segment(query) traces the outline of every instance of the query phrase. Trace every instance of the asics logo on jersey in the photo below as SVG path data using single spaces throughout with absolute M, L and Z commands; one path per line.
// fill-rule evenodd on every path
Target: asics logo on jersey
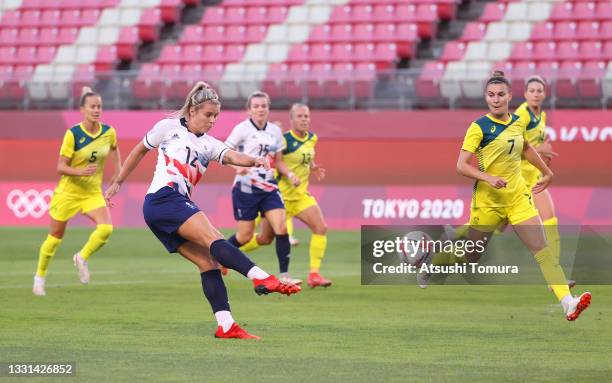
M 17 218 L 24 218 L 30 216 L 34 218 L 40 218 L 48 211 L 53 191 L 48 189 L 41 191 L 30 189 L 23 191 L 19 189 L 13 189 L 7 196 L 6 200 L 7 206 L 14 214 Z
M 493 125 L 490 131 L 492 133 L 494 133 L 496 131 L 496 127 L 497 126 Z
M 80 144 L 84 143 L 86 139 L 85 137 L 82 137 L 79 141 Z
M 176 133 L 170 138 L 174 139 L 178 139 L 181 137 Z

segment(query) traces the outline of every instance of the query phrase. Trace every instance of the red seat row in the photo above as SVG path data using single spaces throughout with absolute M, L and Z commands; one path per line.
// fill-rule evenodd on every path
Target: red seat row
M 380 43 L 376 44 L 370 43 L 346 44 L 323 44 L 319 43 L 309 44 L 305 43 L 295 45 L 289 53 L 286 62 L 289 63 L 314 63 L 319 62 L 326 63 L 349 62 L 355 63 L 364 62 L 375 62 L 378 69 L 387 69 L 393 66 L 398 57 L 397 45 L 392 43 Z
M 612 40 L 603 43 L 596 41 L 585 41 L 581 42 L 569 41 L 563 41 L 558 43 L 552 42 L 519 42 L 514 45 L 510 58 L 513 61 L 523 61 L 527 60 L 534 61 L 548 61 L 555 60 L 559 61 L 576 60 L 612 60 Z

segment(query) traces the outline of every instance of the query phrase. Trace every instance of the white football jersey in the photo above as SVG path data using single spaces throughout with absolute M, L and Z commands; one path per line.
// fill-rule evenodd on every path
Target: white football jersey
M 267 156 L 270 160 L 271 168 L 267 170 L 262 168 L 255 167 L 251 167 L 246 175 L 237 175 L 234 181 L 240 183 L 241 191 L 248 193 L 252 193 L 252 187 L 267 191 L 273 191 L 278 189 L 277 181 L 274 176 L 275 171 L 274 166 L 274 158 L 277 152 L 282 151 L 285 147 L 284 141 L 280 127 L 272 123 L 268 122 L 263 129 L 258 129 L 252 120 L 248 119 L 235 126 L 225 142 L 226 145 L 233 149 L 247 154 L 254 157 L 262 157 Z
M 185 196 L 190 197 L 194 186 L 200 181 L 210 161 L 215 161 L 222 163 L 223 157 L 229 148 L 220 141 L 206 134 L 196 135 L 187 130 L 185 119 L 165 119 L 158 122 L 146 135 L 143 140 L 144 145 L 149 149 L 158 148 L 158 157 L 153 179 L 147 193 L 153 193 L 166 186 L 170 186 Z

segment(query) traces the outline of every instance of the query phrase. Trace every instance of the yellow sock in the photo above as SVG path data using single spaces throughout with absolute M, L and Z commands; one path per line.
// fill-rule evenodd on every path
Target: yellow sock
M 259 225 L 259 223 L 260 223 L 262 219 L 262 215 L 260 214 L 259 213 L 255 220 L 255 226 Z
M 39 251 L 39 257 L 36 275 L 40 277 L 45 277 L 46 275 L 48 266 L 62 240 L 62 239 L 54 237 L 55 236 L 48 235 L 44 242 L 42 244 Z
M 293 236 L 294 229 L 293 224 L 293 218 L 288 216 L 286 220 L 286 224 L 287 232 L 289 236 Z
M 459 239 L 466 238 L 470 227 L 470 223 L 466 223 L 456 228 L 456 239 Z
M 256 249 L 260 246 L 257 241 L 256 238 L 256 234 L 254 234 L 250 240 L 246 243 L 242 245 L 239 249 L 244 252 L 249 252 Z
M 98 224 L 96 228 L 92 233 L 83 248 L 79 252 L 81 257 L 86 260 L 96 251 L 100 249 L 108 240 L 113 230 L 113 226 L 110 224 Z
M 560 260 L 560 237 L 558 229 L 558 221 L 557 217 L 553 217 L 543 222 L 548 244 L 555 260 L 558 264 Z
M 546 247 L 539 251 L 535 256 L 536 261 L 538 262 L 544 277 L 555 294 L 558 300 L 561 301 L 564 296 L 571 294 L 563 271 L 559 264 L 555 259 L 549 247 Z
M 326 235 L 312 234 L 310 244 L 310 251 L 309 249 L 310 257 L 310 272 L 318 272 L 320 268 L 321 263 L 324 256 L 327 244 L 327 239 Z

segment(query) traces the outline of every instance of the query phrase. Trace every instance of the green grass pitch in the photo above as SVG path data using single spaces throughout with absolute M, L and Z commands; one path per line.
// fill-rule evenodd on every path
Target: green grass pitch
M 35 270 L 38 248 L 45 235 L 45 229 L 0 229 L 0 361 L 76 361 L 77 376 L 66 381 L 125 382 L 143 381 L 150 382 L 251 382 L 274 381 L 309 382 L 563 382 L 608 381 L 612 375 L 612 286 L 587 286 L 594 296 L 592 306 L 576 323 L 566 322 L 552 294 L 542 286 L 433 286 L 423 291 L 414 286 L 360 286 L 359 232 L 330 232 L 328 250 L 322 271 L 335 282 L 331 289 L 306 289 L 296 296 L 255 296 L 250 282 L 234 272 L 226 279 L 233 313 L 238 322 L 251 332 L 264 338 L 260 341 L 214 340 L 216 325 L 209 306 L 203 296 L 197 269 L 178 255 L 168 255 L 149 231 L 138 229 L 117 229 L 106 247 L 91 257 L 92 284 L 80 286 L 70 259 L 86 239 L 90 229 L 70 228 L 50 268 L 46 298 L 31 295 L 32 276 Z M 302 244 L 293 250 L 291 270 L 295 276 L 305 278 L 308 268 L 308 233 L 299 231 Z M 252 258 L 267 271 L 278 270 L 273 246 L 252 252 Z M 26 381 L 42 381 L 35 377 Z

